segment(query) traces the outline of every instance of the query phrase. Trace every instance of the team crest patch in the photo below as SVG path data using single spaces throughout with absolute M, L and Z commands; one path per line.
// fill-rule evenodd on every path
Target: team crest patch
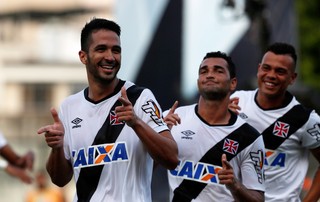
M 264 176 L 263 175 L 263 170 L 264 158 L 264 154 L 262 150 L 258 150 L 257 152 L 250 152 L 250 156 L 252 161 L 253 161 L 254 165 L 258 178 L 259 183 L 263 183 Z
M 273 133 L 274 135 L 279 137 L 286 138 L 288 134 L 290 126 L 289 124 L 283 122 L 277 121 L 274 126 Z
M 315 138 L 316 138 L 317 141 L 320 141 L 320 124 L 318 123 L 319 124 L 315 124 L 313 128 L 307 130 L 308 133 Z
M 112 125 L 116 125 L 125 124 L 123 122 L 119 121 L 117 116 L 114 110 L 110 112 L 110 117 L 109 115 L 110 119 L 110 124 Z
M 239 143 L 236 141 L 229 139 L 225 139 L 223 146 L 223 149 L 224 151 L 234 155 L 236 154 L 239 146 Z
M 158 107 L 154 101 L 153 100 L 149 100 L 141 107 L 143 111 L 147 114 L 149 114 L 151 119 L 158 125 L 161 126 L 159 125 L 164 125 L 163 119 L 162 119 L 160 115 L 160 111 Z

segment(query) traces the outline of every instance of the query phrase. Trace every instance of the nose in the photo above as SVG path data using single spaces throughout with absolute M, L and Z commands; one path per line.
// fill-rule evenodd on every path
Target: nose
M 275 79 L 276 78 L 276 74 L 274 70 L 271 70 L 270 72 L 269 70 L 266 76 L 270 79 Z
M 104 55 L 104 59 L 110 61 L 114 61 L 115 59 L 115 58 L 112 51 L 110 50 L 106 50 Z
M 209 78 L 214 78 L 215 76 L 215 71 L 214 71 L 210 69 L 207 74 L 206 77 Z

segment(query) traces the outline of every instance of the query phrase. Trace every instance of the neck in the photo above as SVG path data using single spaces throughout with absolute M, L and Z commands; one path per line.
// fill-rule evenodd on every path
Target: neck
M 228 110 L 229 98 L 227 97 L 223 100 L 215 101 L 217 100 L 205 100 L 202 96 L 199 98 L 198 107 L 198 113 L 205 121 L 211 125 L 224 125 L 229 123 L 229 120 L 231 116 L 230 112 Z
M 261 108 L 266 109 L 279 108 L 283 106 L 284 106 L 285 102 L 285 98 L 286 98 L 285 94 L 283 94 L 276 96 L 271 96 L 263 95 L 259 90 L 255 99 L 256 99 L 256 101 Z
M 114 92 L 114 90 L 119 82 L 119 79 L 117 78 L 116 77 L 113 81 L 107 84 L 103 84 L 95 82 L 89 83 L 89 93 L 88 95 L 90 99 L 94 101 L 98 101 L 106 97 Z

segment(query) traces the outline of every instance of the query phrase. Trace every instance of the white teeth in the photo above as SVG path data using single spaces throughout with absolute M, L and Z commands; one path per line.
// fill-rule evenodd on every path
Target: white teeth
M 110 66 L 104 65 L 106 66 L 101 66 L 102 68 L 107 69 L 112 69 L 113 67 L 114 66 Z
M 265 82 L 266 85 L 269 86 L 276 86 L 274 84 L 269 82 Z

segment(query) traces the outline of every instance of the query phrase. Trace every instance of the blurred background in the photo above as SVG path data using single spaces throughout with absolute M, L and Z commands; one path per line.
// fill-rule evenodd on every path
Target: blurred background
M 80 32 L 85 23 L 94 17 L 102 17 L 117 21 L 122 29 L 121 39 L 122 45 L 122 65 L 119 77 L 150 88 L 156 96 L 163 109 L 167 109 L 178 99 L 181 105 L 193 103 L 197 100 L 196 85 L 197 69 L 205 53 L 212 51 L 223 51 L 231 55 L 237 67 L 238 89 L 252 89 L 256 87 L 255 78 L 257 66 L 267 45 L 273 42 L 280 41 L 291 43 L 298 49 L 298 81 L 290 88 L 301 102 L 319 112 L 320 104 L 320 68 L 317 67 L 320 61 L 320 2 L 316 0 L 159 0 L 137 0 L 133 1 L 117 0 L 67 0 L 0 0 L 0 129 L 14 150 L 23 155 L 29 149 L 36 153 L 35 170 L 33 174 L 44 169 L 49 151 L 42 136 L 35 133 L 39 127 L 52 122 L 49 110 L 52 106 L 56 108 L 65 97 L 82 89 L 87 86 L 85 69 L 78 59 L 78 52 L 80 48 Z M 31 185 L 23 184 L 18 180 L 9 176 L 1 169 L 0 174 L 0 202 L 24 202 L 28 192 L 36 187 L 35 183 Z M 166 202 L 168 189 L 164 169 L 160 167 L 155 170 L 152 187 L 153 191 L 153 201 Z M 74 181 L 62 189 L 67 202 L 71 201 L 74 191 Z M 310 179 L 317 165 L 312 157 L 311 164 L 303 191 L 310 187 Z

